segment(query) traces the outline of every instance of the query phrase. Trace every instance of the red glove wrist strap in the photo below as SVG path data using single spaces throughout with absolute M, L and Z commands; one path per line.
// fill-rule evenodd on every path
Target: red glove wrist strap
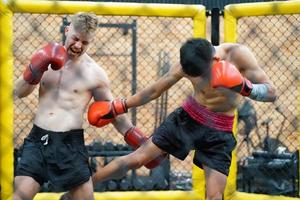
M 113 101 L 112 100 L 113 107 L 116 114 L 120 114 L 127 113 L 128 111 L 126 103 L 126 99 L 117 99 Z

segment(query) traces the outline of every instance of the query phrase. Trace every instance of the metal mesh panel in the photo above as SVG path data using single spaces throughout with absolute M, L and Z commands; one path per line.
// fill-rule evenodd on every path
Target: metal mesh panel
M 133 93 L 142 89 L 159 78 L 168 68 L 171 65 L 178 61 L 179 53 L 179 48 L 186 39 L 192 37 L 193 30 L 193 23 L 191 19 L 177 18 L 144 17 L 106 16 L 99 16 L 100 24 L 94 42 L 89 48 L 88 53 L 94 60 L 106 70 L 111 81 L 111 90 L 115 97 L 128 97 Z M 46 42 L 53 41 L 62 42 L 63 34 L 64 17 L 69 21 L 69 16 L 48 15 L 44 14 L 15 14 L 13 22 L 14 32 L 14 79 L 16 80 L 22 73 L 30 58 L 34 51 L 43 46 Z M 137 109 L 135 115 L 133 108 L 128 114 L 136 123 L 139 128 L 149 136 L 158 124 L 162 121 L 167 114 L 180 105 L 183 100 L 191 91 L 191 84 L 183 80 L 167 92 L 159 99 Z M 24 139 L 31 129 L 38 98 L 38 89 L 36 89 L 30 96 L 15 101 L 14 118 L 14 142 L 15 148 L 20 148 Z M 103 128 L 93 128 L 86 123 L 84 124 L 86 145 L 100 145 L 104 148 L 114 148 L 118 145 L 124 144 L 122 136 L 110 125 Z M 192 160 L 190 156 L 182 163 L 170 157 L 171 169 L 168 173 L 169 181 L 168 186 L 164 189 L 176 189 L 191 190 L 191 182 Z M 100 166 L 108 160 L 107 158 L 93 158 L 93 164 Z M 149 171 L 144 167 L 134 172 L 138 175 L 141 174 L 149 174 Z M 135 57 L 137 62 L 136 71 L 136 77 L 132 77 Z M 112 187 L 106 187 L 105 190 L 117 190 L 121 188 L 110 186 Z M 136 54 L 134 51 L 133 41 L 137 43 Z M 140 190 L 152 190 L 156 188 L 140 188 Z M 133 38 L 133 33 L 136 29 L 137 39 Z M 136 84 L 132 81 L 136 78 Z M 135 190 L 138 188 L 130 188 Z
M 278 99 L 275 104 L 244 101 L 239 110 L 238 142 L 237 153 L 239 165 L 238 178 L 238 189 L 241 191 L 270 194 L 280 194 L 294 196 L 298 196 L 298 178 L 297 149 L 299 145 L 297 141 L 298 128 L 299 86 L 299 69 L 300 35 L 299 26 L 300 24 L 299 15 L 277 15 L 273 16 L 245 17 L 238 20 L 238 42 L 246 45 L 253 51 L 260 65 L 270 78 L 278 90 Z

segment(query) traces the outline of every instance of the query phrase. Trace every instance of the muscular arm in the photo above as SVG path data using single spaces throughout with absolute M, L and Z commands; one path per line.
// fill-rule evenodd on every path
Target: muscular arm
M 15 85 L 14 92 L 14 98 L 17 97 L 21 98 L 26 96 L 30 94 L 33 90 L 35 86 L 40 82 L 45 71 L 47 71 L 49 66 L 54 70 L 58 70 L 62 68 L 67 60 L 67 56 L 66 49 L 61 45 L 57 43 L 49 43 L 42 48 L 36 51 L 32 56 L 29 63 L 26 67 L 24 71 L 22 76 L 18 79 Z
M 20 76 L 15 83 L 14 88 L 13 95 L 14 93 L 14 99 L 18 98 L 22 98 L 28 96 L 31 92 L 32 94 L 32 92 L 36 86 L 37 85 L 32 85 L 26 82 L 23 78 L 23 76 Z
M 183 77 L 184 75 L 181 69 L 181 65 L 179 63 L 173 66 L 172 66 L 170 70 L 163 76 L 161 78 L 151 85 L 145 88 L 139 92 L 132 96 L 128 98 L 126 102 L 127 108 L 135 107 L 143 105 L 159 97 L 163 92 L 167 90 L 171 87 Z
M 92 94 L 94 98 L 95 101 L 110 101 L 114 99 L 114 98 L 111 92 L 109 84 L 109 80 L 105 72 L 103 71 L 102 70 L 101 77 L 102 80 L 101 80 L 97 88 L 93 89 Z M 126 114 L 121 114 L 123 115 L 118 115 L 112 123 L 117 130 L 117 131 L 123 135 L 124 135 L 129 128 L 133 126 L 131 122 Z
M 241 73 L 255 85 L 256 84 L 262 84 L 267 91 L 266 94 L 264 101 L 267 101 L 272 102 L 276 100 L 276 90 L 273 84 L 262 68 L 259 65 L 255 57 L 251 51 L 246 47 L 237 43 L 230 48 L 229 53 L 229 60 L 237 66 Z

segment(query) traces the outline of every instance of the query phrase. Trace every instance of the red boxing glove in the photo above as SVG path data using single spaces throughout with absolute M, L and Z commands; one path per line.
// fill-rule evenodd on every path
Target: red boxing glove
M 124 139 L 128 145 L 129 145 L 135 149 L 137 149 L 142 144 L 147 141 L 148 138 L 144 135 L 144 133 L 137 128 L 136 127 L 132 127 L 125 133 L 124 138 Z
M 251 82 L 249 80 L 242 76 L 238 69 L 232 64 L 228 61 L 222 60 L 213 65 L 211 73 L 211 84 L 213 88 L 222 87 L 228 88 L 233 90 L 234 91 L 239 93 L 244 96 L 249 96 L 251 92 L 253 87 Z
M 129 145 L 135 149 L 136 149 L 142 145 L 142 144 L 148 140 L 148 139 L 144 134 L 144 133 L 139 130 L 139 129 L 135 127 L 131 127 L 125 134 L 124 139 L 128 145 Z M 167 154 L 163 154 L 154 159 L 145 165 L 148 169 L 152 169 L 158 166 L 165 158 Z
M 67 53 L 65 48 L 61 45 L 57 43 L 49 43 L 41 49 L 36 52 L 32 57 L 30 63 L 27 67 L 23 74 L 23 76 L 24 80 L 30 84 L 35 85 L 39 83 L 42 77 L 44 72 L 48 70 L 48 67 L 50 63 L 53 70 L 58 70 L 62 68 L 64 65 L 67 59 Z
M 91 125 L 98 127 L 102 127 L 110 123 L 114 120 L 117 115 L 122 114 L 127 112 L 126 102 L 125 99 L 117 99 L 110 102 L 108 101 L 103 101 L 93 102 L 90 106 L 88 110 L 88 120 Z
M 97 102 L 93 102 L 89 107 L 88 112 L 88 120 L 91 125 L 98 127 L 102 127 L 114 121 L 114 115 L 112 112 L 112 106 L 111 102 L 107 101 L 101 101 Z

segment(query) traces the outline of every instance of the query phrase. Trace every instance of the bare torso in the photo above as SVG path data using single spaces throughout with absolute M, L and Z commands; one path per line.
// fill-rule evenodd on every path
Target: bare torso
M 230 90 L 222 88 L 215 89 L 210 86 L 209 80 L 205 80 L 201 77 L 197 77 L 193 78 L 191 77 L 187 77 L 192 83 L 194 90 L 193 98 L 200 104 L 215 112 L 220 112 L 227 115 L 234 115 L 234 111 L 237 107 L 241 99 L 240 95 Z M 219 58 L 223 60 L 227 60 L 230 62 L 234 63 L 234 61 L 230 55 L 229 50 L 233 45 L 228 44 L 216 47 L 216 54 Z
M 235 108 L 238 106 L 239 99 L 240 99 L 238 95 L 237 94 L 227 90 L 223 89 L 214 89 L 208 84 L 201 89 L 198 89 L 198 81 L 194 80 L 191 82 L 193 83 L 194 91 L 193 97 L 198 103 L 206 107 L 210 110 L 215 112 L 219 112 L 232 116 L 234 113 Z
M 97 88 L 102 81 L 103 71 L 88 55 L 85 54 L 75 62 L 71 60 L 67 61 L 64 67 L 58 71 L 54 71 L 50 69 L 45 73 L 41 81 L 39 93 L 39 102 L 34 122 L 38 126 L 47 130 L 58 131 L 65 131 L 82 128 L 83 120 L 83 115 L 88 104 L 92 97 L 92 92 L 94 88 Z

